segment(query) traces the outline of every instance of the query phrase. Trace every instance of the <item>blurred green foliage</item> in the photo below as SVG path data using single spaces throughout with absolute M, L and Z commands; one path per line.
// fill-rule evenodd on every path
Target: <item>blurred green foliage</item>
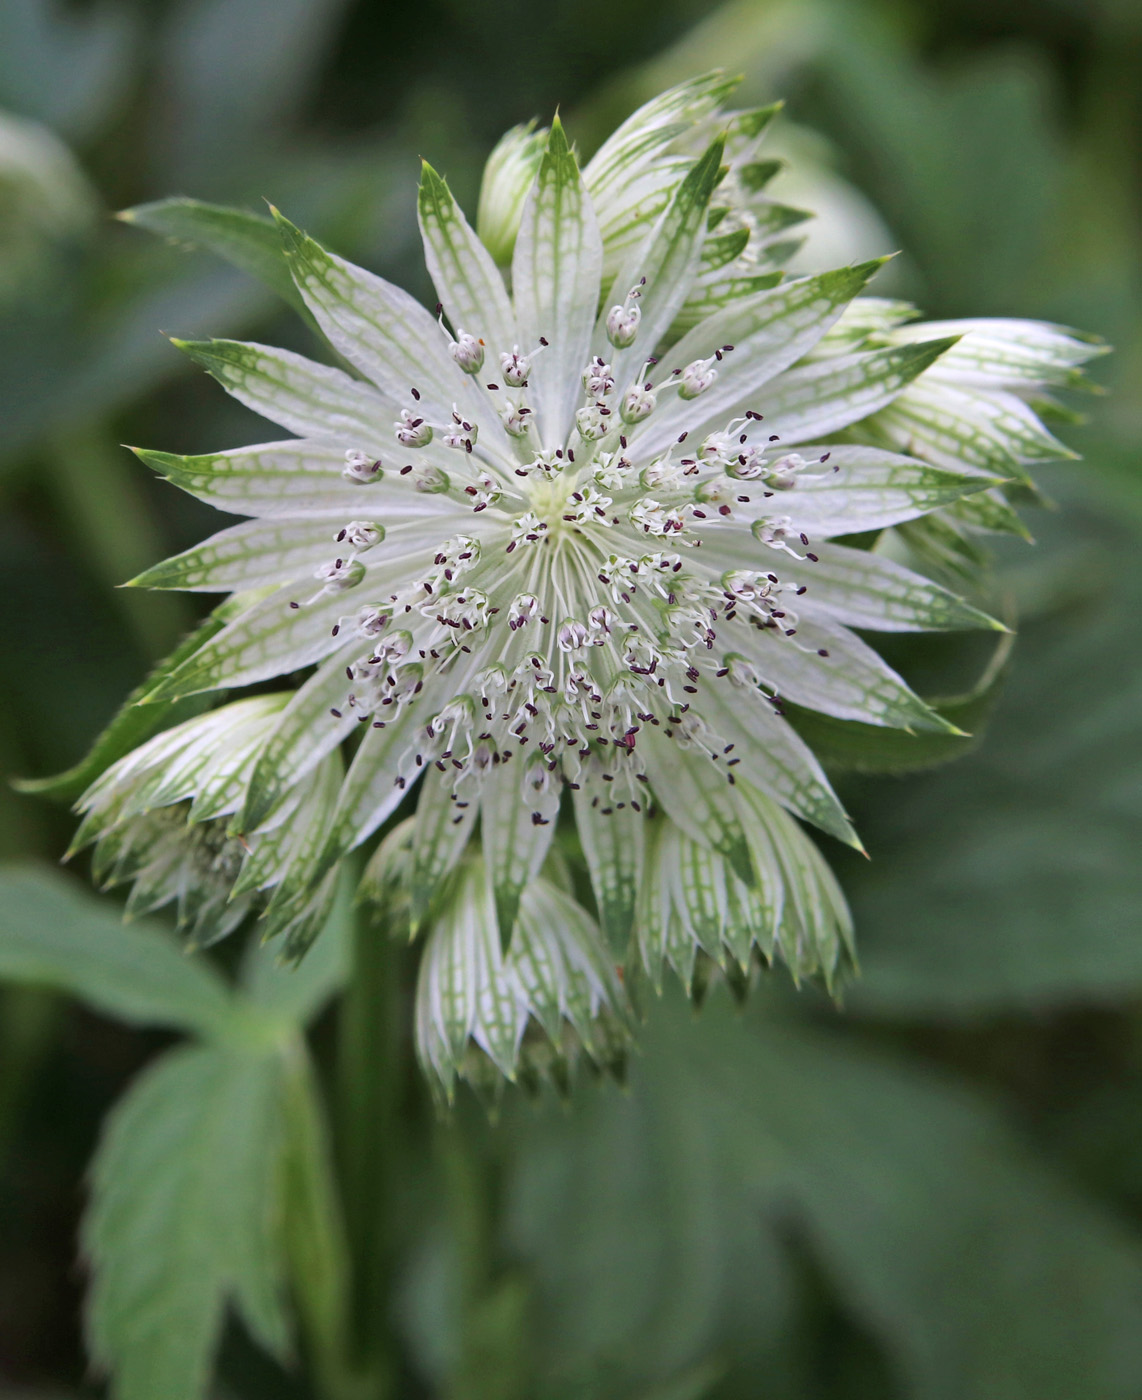
M 1040 545 L 1002 550 L 1003 583 L 1021 617 L 1020 636 L 983 741 L 957 764 L 886 780 L 839 774 L 872 860 L 833 850 L 857 918 L 864 972 L 840 1013 L 815 994 L 765 987 L 743 1015 L 718 996 L 695 1018 L 671 995 L 653 1008 L 628 1093 L 585 1083 L 568 1112 L 511 1101 L 492 1125 L 466 1104 L 454 1123 L 436 1124 L 410 1077 L 349 1108 L 382 1140 L 335 1143 L 364 1348 L 381 1354 L 393 1394 L 454 1400 L 1129 1400 L 1142 1395 L 1142 10 L 1132 0 L 6 0 L 0 8 L 0 107 L 62 141 L 66 190 L 38 192 L 13 179 L 0 141 L 0 255 L 28 259 L 0 282 L 0 766 L 11 775 L 48 775 L 76 762 L 122 697 L 194 620 L 192 604 L 113 586 L 201 536 L 208 511 L 149 479 L 116 444 L 204 450 L 262 434 L 160 337 L 304 334 L 253 279 L 79 207 L 110 210 L 173 194 L 260 208 L 267 196 L 333 247 L 428 295 L 414 242 L 416 156 L 442 169 L 470 208 L 485 153 L 505 126 L 560 106 L 584 148 L 665 84 L 717 64 L 746 72 L 746 95 L 789 100 L 777 149 L 808 151 L 870 224 L 902 249 L 894 288 L 935 315 L 1012 314 L 1064 321 L 1100 333 L 1118 348 L 1098 369 L 1113 393 L 1066 435 L 1084 461 L 1053 471 L 1054 506 L 1028 517 Z M 0 1389 L 42 1397 L 99 1393 L 84 1367 L 75 1263 L 81 1176 L 109 1104 L 171 1033 L 118 1027 L 104 1016 L 213 1034 L 244 995 L 298 1026 L 337 977 L 333 962 L 274 992 L 273 973 L 225 995 L 217 978 L 195 979 L 156 930 L 128 934 L 73 878 L 48 872 L 68 842 L 70 818 L 41 801 L 0 790 L 0 855 L 40 861 L 0 885 Z M 204 1045 L 175 1050 L 139 1081 L 122 1113 L 241 1090 L 250 1149 L 206 1144 L 208 1213 L 193 1218 L 224 1234 L 228 1192 L 258 1191 L 256 1035 L 229 1079 Z M 263 1358 L 234 1321 L 223 1343 L 219 1395 L 300 1397 L 310 1392 L 287 1348 Z M 196 1318 L 219 1304 L 209 1279 L 229 1277 L 255 1333 L 279 1342 L 251 1244 L 240 1261 L 185 1244 L 206 1291 L 178 1304 Z M 987 659 L 971 649 L 939 661 L 922 643 L 896 656 L 926 695 L 968 692 Z M 128 1200 L 142 1200 L 155 1163 L 126 1158 L 115 1127 L 99 1157 Z M 395 1037 L 412 962 L 396 954 L 376 971 Z M 8 231 L 71 191 L 74 218 L 41 225 L 33 256 Z M 180 1157 L 161 1111 L 148 1116 L 157 1171 Z M 385 1171 L 380 1219 L 367 1218 L 374 1185 L 353 1175 L 369 1161 Z M 334 1025 L 319 1020 L 313 1046 L 330 1064 Z M 93 942 L 118 951 L 115 971 L 86 960 Z M 99 1015 L 56 996 L 77 989 Z

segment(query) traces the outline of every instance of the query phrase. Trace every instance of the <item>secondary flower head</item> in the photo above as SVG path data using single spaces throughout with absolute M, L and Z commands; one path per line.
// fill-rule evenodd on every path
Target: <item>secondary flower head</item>
M 950 509 L 989 525 L 1008 507 L 998 487 L 1043 455 L 1064 455 L 1024 400 L 1094 351 L 1065 333 L 1024 323 L 906 324 L 912 310 L 860 296 L 879 262 L 784 281 L 771 267 L 788 214 L 767 202 L 756 146 L 773 111 L 723 113 L 731 85 L 717 74 L 674 89 L 632 116 L 582 170 L 557 119 L 547 133 L 516 132 L 492 160 L 481 205 L 482 243 L 436 171 L 424 165 L 418 211 L 437 309 L 332 254 L 275 213 L 293 281 L 344 370 L 261 344 L 176 342 L 238 398 L 295 436 L 198 458 L 139 453 L 177 485 L 247 520 L 140 577 L 138 584 L 237 594 L 232 619 L 157 683 L 151 700 L 244 686 L 315 667 L 277 714 L 244 773 L 228 830 L 255 844 L 344 740 L 357 740 L 350 768 L 297 886 L 319 890 L 345 853 L 371 836 L 416 791 L 417 810 L 398 864 L 412 929 L 429 928 L 418 1014 L 423 1060 L 448 1093 L 455 1073 L 473 1073 L 470 1046 L 506 1075 L 516 1072 L 529 1024 L 606 1062 L 615 1039 L 589 1031 L 601 1016 L 619 1026 L 621 993 L 606 962 L 644 967 L 656 982 L 665 959 L 694 987 L 715 967 L 743 981 L 756 951 L 830 983 L 848 948 L 848 915 L 830 874 L 794 816 L 852 845 L 857 838 L 818 761 L 784 716 L 783 701 L 870 726 L 950 730 L 856 632 L 997 627 L 985 614 L 881 552 L 842 541 Z M 572 811 L 594 893 L 596 924 L 551 874 L 560 809 Z

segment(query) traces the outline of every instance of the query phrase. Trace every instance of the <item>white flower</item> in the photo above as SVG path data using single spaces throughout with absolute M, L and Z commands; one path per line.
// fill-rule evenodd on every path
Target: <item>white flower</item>
M 417 1017 L 422 1057 L 447 1090 L 475 1045 L 486 1062 L 511 1075 L 533 1021 L 559 1054 L 565 1021 L 589 1049 L 593 1024 L 619 1006 L 593 922 L 548 880 L 562 798 L 569 796 L 611 959 L 657 972 L 665 958 L 692 984 L 701 966 L 745 977 L 753 949 L 830 983 L 849 940 L 843 900 L 795 816 L 852 845 L 857 838 L 819 763 L 782 714 L 782 701 L 869 726 L 951 730 L 856 633 L 999 626 L 936 583 L 842 537 L 894 529 L 944 510 L 1000 509 L 997 478 L 1018 479 L 1025 461 L 1063 453 L 1027 404 L 1095 351 L 1067 335 L 1022 323 L 904 325 L 910 309 L 860 296 L 879 262 L 781 282 L 764 269 L 779 218 L 768 213 L 754 149 L 772 112 L 721 113 L 731 83 L 713 75 L 665 93 L 626 122 L 581 173 L 558 120 L 544 135 L 516 131 L 493 157 L 480 207 L 483 244 L 432 167 L 424 166 L 419 207 L 427 264 L 454 338 L 405 292 L 327 252 L 278 215 L 286 261 L 317 326 L 358 377 L 285 351 L 231 342 L 180 343 L 239 399 L 295 436 L 200 458 L 139 452 L 174 483 L 246 521 L 142 575 L 137 584 L 239 594 L 232 618 L 152 688 L 150 700 L 246 686 L 315 667 L 274 720 L 242 779 L 229 828 L 255 846 L 352 732 L 361 738 L 316 850 L 296 863 L 298 889 L 320 890 L 344 854 L 376 832 L 420 784 L 407 856 L 414 925 L 430 924 Z M 497 266 L 511 247 L 510 288 Z

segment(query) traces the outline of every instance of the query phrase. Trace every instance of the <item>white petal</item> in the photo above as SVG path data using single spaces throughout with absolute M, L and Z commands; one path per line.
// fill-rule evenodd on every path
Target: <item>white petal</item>
M 365 451 L 379 455 L 393 441 L 389 425 L 394 405 L 371 386 L 354 379 L 343 371 L 280 348 L 228 340 L 184 341 L 176 339 L 172 342 L 216 378 L 231 395 L 267 419 L 302 437 L 342 436 Z
M 525 354 L 533 352 L 543 337 L 549 345 L 534 357 L 529 390 L 541 440 L 549 447 L 561 446 L 570 430 L 581 391 L 580 376 L 587 363 L 599 297 L 602 262 L 602 245 L 594 210 L 558 118 L 551 129 L 545 154 L 525 207 L 513 257 L 513 293 L 517 312 L 520 350 Z

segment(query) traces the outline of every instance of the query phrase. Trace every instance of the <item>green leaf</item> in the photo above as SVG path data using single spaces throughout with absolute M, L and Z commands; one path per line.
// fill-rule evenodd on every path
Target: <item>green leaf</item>
M 252 940 L 243 970 L 242 983 L 245 994 L 254 1005 L 282 1018 L 293 1027 L 303 1027 L 320 1013 L 329 1000 L 343 985 L 349 973 L 354 891 L 350 872 L 343 871 L 331 913 L 319 938 L 300 962 L 283 959 L 279 945 L 261 940 Z
M 1142 1363 L 1142 1254 L 1133 1233 L 1036 1160 L 986 1099 L 962 1085 L 869 1049 L 834 1026 L 818 1029 L 789 1024 L 775 999 L 742 1015 L 714 997 L 697 1020 L 679 996 L 653 1008 L 628 1095 L 578 1093 L 573 1113 L 521 1114 L 513 1124 L 522 1146 L 505 1191 L 504 1246 L 527 1266 L 537 1288 L 537 1358 L 546 1393 L 627 1397 L 711 1358 L 727 1364 L 726 1395 L 755 1395 L 759 1374 L 781 1395 L 807 1395 L 804 1367 L 787 1367 L 790 1333 L 804 1347 L 788 1241 L 807 1238 L 815 1261 L 851 1318 L 873 1335 L 902 1394 L 922 1400 L 1127 1400 Z
M 214 697 L 208 694 L 200 694 L 180 700 L 142 706 L 141 701 L 224 627 L 226 615 L 218 609 L 197 628 L 133 690 L 109 724 L 101 732 L 83 760 L 69 769 L 48 779 L 15 779 L 14 786 L 21 792 L 49 797 L 62 801 L 71 801 L 80 796 L 108 767 L 161 729 L 194 717 L 209 707 Z
M 227 1035 L 233 1015 L 233 1003 L 228 989 L 206 961 L 188 957 L 165 932 L 145 925 L 126 926 L 115 904 L 87 893 L 74 880 L 44 868 L 0 866 L 0 978 L 46 986 L 74 995 L 103 1013 L 135 1025 L 159 1025 L 216 1037 Z
M 1142 644 L 1137 603 L 1140 581 L 1136 544 L 1127 534 L 1115 550 L 1116 531 L 1109 515 L 1093 515 L 1085 528 L 1083 510 L 1090 510 L 1089 480 L 1075 481 L 1043 564 L 1046 578 L 1073 577 L 1075 529 L 1083 529 L 1117 584 L 1074 608 L 1066 597 L 1042 618 L 1026 622 L 985 742 L 963 762 L 913 782 L 895 783 L 891 805 L 870 808 L 863 820 L 873 861 L 849 874 L 846 882 L 865 938 L 861 947 L 868 977 L 853 989 L 853 1005 L 866 1013 L 927 1021 L 962 1021 L 1073 1006 L 1115 1006 L 1134 998 L 1142 984 L 1142 946 L 1136 934 L 1142 872 L 1137 856 L 1142 751 L 1137 720 L 1142 694 L 1138 669 L 1128 663 Z M 916 909 L 923 909 L 924 937 L 916 937 Z M 876 854 L 892 851 L 891 869 Z
M 565 441 L 581 397 L 580 375 L 590 356 L 591 337 L 599 301 L 603 251 L 596 215 L 558 116 L 554 118 L 542 162 L 524 208 L 512 262 L 512 282 L 521 351 L 530 355 L 545 339 L 548 343 L 533 362 L 529 400 L 534 407 L 539 438 L 547 442 Z
M 110 1114 L 92 1169 L 92 1199 L 82 1227 L 82 1243 L 93 1273 L 87 1311 L 88 1336 L 95 1363 L 111 1371 L 116 1400 L 203 1400 L 227 1302 L 232 1299 L 258 1342 L 282 1357 L 289 1339 L 281 1302 L 281 1262 L 278 1256 L 282 1072 L 281 1058 L 205 1047 L 183 1047 L 163 1056 L 145 1072 Z
M 205 248 L 260 281 L 309 319 L 308 310 L 294 283 L 282 251 L 280 237 L 271 219 L 241 210 L 207 203 L 184 197 L 175 197 L 137 206 L 120 212 L 117 217 L 124 222 L 144 228 L 177 244 Z

